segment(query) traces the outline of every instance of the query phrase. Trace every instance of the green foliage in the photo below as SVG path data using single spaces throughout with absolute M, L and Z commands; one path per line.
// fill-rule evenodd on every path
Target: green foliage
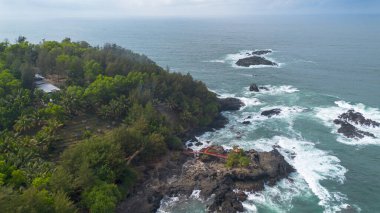
M 22 186 L 26 186 L 27 180 L 27 178 L 25 172 L 21 170 L 14 170 L 13 172 L 12 170 L 10 181 L 9 179 L 9 183 L 15 187 L 16 188 L 18 188 Z
M 30 102 L 30 91 L 21 88 L 21 82 L 14 77 L 6 69 L 5 71 L 0 71 L 0 130 L 8 128 L 12 126 L 17 118 Z
M 103 213 L 114 212 L 116 208 L 117 201 L 121 198 L 121 194 L 116 185 L 114 184 L 99 183 L 99 184 L 86 191 L 83 196 L 85 200 L 83 200 L 87 208 L 93 213 Z
M 100 64 L 94 60 L 92 59 L 93 60 L 86 61 L 84 65 L 84 74 L 86 82 L 92 82 L 96 79 L 98 75 L 103 75 L 104 73 L 102 68 Z
M 243 150 L 236 147 L 234 147 L 234 148 L 228 155 L 226 165 L 228 168 L 237 167 L 246 167 L 250 165 L 251 161 L 245 154 Z
M 32 182 L 32 186 L 38 189 L 42 189 L 44 188 L 46 189 L 50 180 L 50 177 L 48 176 L 44 177 L 38 177 L 34 178 Z
M 22 194 L 13 198 L 12 203 L 15 207 L 15 211 L 18 212 L 31 212 L 48 213 L 53 211 L 53 200 L 48 191 L 46 190 L 38 190 L 33 187 L 26 189 Z
M 42 152 L 46 152 L 49 151 L 52 145 L 52 143 L 58 140 L 57 135 L 56 136 L 57 131 L 63 124 L 57 120 L 52 119 L 47 121 L 47 125 L 43 126 L 41 130 L 37 132 L 37 133 L 35 136 L 36 142 L 37 140 L 37 144 Z
M 52 174 L 49 180 L 49 185 L 52 189 L 53 191 L 57 192 L 61 191 L 66 193 L 69 194 L 73 194 L 76 186 L 74 182 L 74 175 L 69 172 L 71 171 L 69 171 L 62 166 L 58 165 L 55 170 Z
M 59 213 L 74 213 L 78 212 L 77 209 L 74 204 L 66 194 L 66 193 L 60 191 L 54 194 L 53 195 L 53 202 L 54 212 Z
M 103 118 L 106 119 L 119 120 L 123 118 L 126 114 L 127 112 L 128 102 L 127 98 L 123 95 L 115 99 L 112 99 L 108 104 L 104 105 L 101 106 L 99 110 L 98 108 L 98 115 Z
M 21 72 L 21 78 L 22 86 L 25 88 L 29 89 L 33 89 L 34 87 L 34 74 L 35 74 L 32 66 L 29 64 L 23 63 L 20 68 Z
M 183 148 L 183 144 L 180 138 L 179 138 L 175 136 L 170 136 L 167 141 L 167 145 L 170 150 L 182 150 Z
M 49 102 L 47 106 L 39 110 L 38 113 L 46 120 L 55 120 L 61 122 L 63 122 L 65 118 L 65 110 L 63 106 L 59 105 Z
M 118 144 L 112 143 L 110 141 L 100 138 L 92 138 L 66 150 L 62 156 L 62 164 L 63 168 L 67 173 L 72 175 L 75 186 L 80 189 L 84 189 L 90 187 L 97 180 L 109 183 L 113 183 L 118 179 L 122 177 L 126 169 L 124 154 Z
M 62 92 L 60 103 L 61 105 L 64 109 L 67 114 L 72 115 L 76 115 L 83 109 L 85 105 L 84 94 L 84 90 L 82 87 L 76 86 L 69 86 L 67 89 Z
M 102 47 L 92 47 L 86 42 L 73 42 L 68 37 L 61 42 L 47 41 L 35 45 L 28 42 L 25 37 L 20 37 L 14 45 L 6 41 L 0 44 L 0 208 L 2 212 L 77 212 L 76 205 L 81 211 L 100 212 L 113 212 L 119 200 L 133 184 L 138 176 L 133 170 L 135 163 L 145 163 L 158 160 L 170 150 L 180 150 L 184 147 L 179 136 L 195 128 L 201 128 L 210 124 L 219 112 L 219 105 L 215 94 L 210 92 L 204 84 L 187 75 L 165 71 L 144 55 L 139 55 L 113 44 L 107 44 Z M 108 131 L 102 137 L 86 130 L 83 141 L 73 141 L 69 147 L 66 141 L 61 141 L 65 136 L 62 129 L 70 129 L 71 124 L 76 124 L 81 116 L 90 117 L 97 116 L 105 120 L 117 121 L 119 127 Z M 37 72 L 45 76 L 48 80 L 60 87 L 62 91 L 47 94 L 40 90 L 34 90 L 34 75 Z M 231 165 L 246 166 L 248 161 L 243 157 L 237 157 Z

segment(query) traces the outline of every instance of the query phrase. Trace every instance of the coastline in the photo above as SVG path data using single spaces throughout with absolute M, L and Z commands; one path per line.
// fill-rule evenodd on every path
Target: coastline
M 288 175 L 296 170 L 287 163 L 282 155 L 275 149 L 270 152 L 258 152 L 254 150 L 244 151 L 252 160 L 253 164 L 246 168 L 226 168 L 225 163 L 225 159 L 207 156 L 196 157 L 189 155 L 182 151 L 171 151 L 159 161 L 146 165 L 135 166 L 140 177 L 138 181 L 117 208 L 117 212 L 157 212 L 161 205 L 161 200 L 166 197 L 179 196 L 183 196 L 190 197 L 195 189 L 200 191 L 200 198 L 209 198 L 207 207 L 207 211 L 212 212 L 240 212 L 244 211 L 242 203 L 246 198 L 244 191 L 254 192 L 264 190 L 264 184 L 275 185 L 277 181 L 288 177 Z M 203 128 L 197 128 L 187 132 L 182 138 L 183 143 L 207 132 L 223 128 L 229 122 L 221 113 L 224 111 L 235 111 L 240 109 L 244 105 L 239 99 L 233 98 L 226 99 L 218 99 L 221 104 L 221 109 L 218 115 L 211 124 Z M 219 146 L 209 146 L 221 154 L 228 154 L 228 152 Z

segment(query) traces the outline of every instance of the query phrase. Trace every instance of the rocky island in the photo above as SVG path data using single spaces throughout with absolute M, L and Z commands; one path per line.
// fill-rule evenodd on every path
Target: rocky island
M 251 56 L 246 58 L 240 59 L 236 62 L 236 65 L 243 67 L 247 67 L 261 65 L 274 66 L 278 66 L 278 64 L 269 60 L 266 59 L 266 58 L 258 56 Z
M 334 124 L 339 125 L 338 133 L 343 134 L 345 137 L 350 138 L 360 139 L 365 137 L 365 136 L 369 137 L 376 138 L 375 135 L 369 132 L 361 130 L 354 126 L 352 123 L 368 127 L 380 127 L 380 123 L 377 122 L 370 119 L 365 118 L 362 114 L 351 109 L 344 113 L 339 116 L 338 117 L 338 118 L 334 120 Z
M 254 51 L 250 54 L 251 53 L 247 53 L 248 57 L 243 58 L 238 60 L 236 63 L 236 65 L 243 67 L 257 66 L 259 65 L 274 66 L 278 66 L 278 64 L 263 57 L 263 55 L 266 55 L 273 52 L 270 50 L 256 50 L 258 51 Z

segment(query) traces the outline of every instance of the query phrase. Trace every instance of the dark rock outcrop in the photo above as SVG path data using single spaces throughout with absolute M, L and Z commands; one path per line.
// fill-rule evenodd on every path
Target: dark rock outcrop
M 243 121 L 242 124 L 247 125 L 251 124 L 251 122 L 249 121 Z
M 371 127 L 380 127 L 380 123 L 364 117 L 362 114 L 351 109 L 344 113 L 338 116 L 338 118 L 334 120 L 335 125 L 340 125 L 340 128 L 338 129 L 338 133 L 342 134 L 346 137 L 348 138 L 361 139 L 367 136 L 368 137 L 376 138 L 377 137 L 373 134 L 369 132 L 365 131 L 363 131 L 359 129 L 350 123 L 353 123 L 357 125 L 361 125 Z
M 118 207 L 117 212 L 156 212 L 159 207 L 161 199 L 165 196 L 190 196 L 194 190 L 201 190 L 201 198 L 205 199 L 212 198 L 208 206 L 208 212 L 223 212 L 227 213 L 244 211 L 242 202 L 248 198 L 242 191 L 246 190 L 251 191 L 256 191 L 263 190 L 265 184 L 272 185 L 281 179 L 287 177 L 290 173 L 295 171 L 284 159 L 276 149 L 270 152 L 259 152 L 251 150 L 244 153 L 251 159 L 250 166 L 243 168 L 227 168 L 225 165 L 225 159 L 207 155 L 202 155 L 197 159 L 179 152 L 172 152 L 166 158 L 152 166 L 152 168 L 144 167 L 140 170 L 144 178 L 141 181 L 129 194 L 126 200 Z M 226 155 L 227 151 L 220 146 L 213 146 L 208 149 L 208 152 L 222 155 Z M 241 190 L 239 192 L 234 192 L 235 189 Z
M 140 176 L 139 180 L 129 192 L 125 200 L 121 202 L 117 208 L 116 212 L 123 213 L 128 213 L 130 212 L 139 213 L 156 212 L 160 206 L 160 202 L 163 198 L 166 193 L 166 184 L 170 179 L 171 177 L 175 177 L 181 175 L 182 166 L 189 158 L 179 152 L 170 152 L 163 158 L 158 162 L 153 164 L 143 165 L 136 167 L 136 169 L 141 177 Z
M 256 65 L 264 65 L 273 66 L 277 66 L 278 64 L 267 59 L 263 57 L 257 56 L 246 57 L 248 58 L 239 59 L 236 63 L 236 65 L 244 67 L 248 67 Z
M 334 122 L 335 124 L 340 125 L 340 128 L 338 129 L 338 133 L 343 134 L 345 137 L 350 138 L 362 139 L 363 138 L 366 136 L 374 138 L 376 138 L 375 135 L 369 132 L 364 131 L 360 130 L 351 124 L 346 121 L 338 119 L 335 119 Z
M 244 104 L 240 99 L 234 98 L 222 98 L 224 99 L 219 99 L 219 102 L 221 107 L 221 111 L 235 111 L 240 109 Z
M 341 114 L 338 118 L 341 120 L 343 120 L 349 122 L 353 122 L 353 123 L 367 126 L 378 127 L 380 126 L 380 123 L 377 122 L 370 119 L 366 119 L 362 114 L 353 110 L 349 110 L 345 113 Z
M 238 191 L 236 194 L 239 201 L 243 202 L 247 200 L 248 196 L 243 192 L 242 191 Z
M 273 52 L 270 50 L 256 50 L 258 51 L 254 51 L 253 50 L 252 55 L 265 55 Z
M 264 116 L 269 117 L 269 118 L 275 115 L 279 115 L 281 113 L 281 109 L 275 108 L 277 109 L 273 109 L 267 110 L 262 112 L 261 115 Z
M 269 88 L 268 88 L 264 86 L 259 86 L 259 90 L 262 90 L 269 91 Z
M 198 142 L 195 143 L 195 146 L 202 146 L 203 144 L 203 143 L 198 141 Z
M 241 212 L 244 210 L 241 202 L 247 198 L 244 193 L 234 192 L 234 189 L 253 191 L 258 191 L 264 189 L 264 184 L 273 185 L 282 178 L 286 178 L 290 173 L 295 171 L 284 159 L 282 155 L 276 150 L 269 152 L 258 152 L 254 150 L 250 150 L 245 153 L 251 160 L 250 166 L 243 168 L 226 168 L 224 159 L 211 156 L 205 156 L 201 155 L 200 159 L 186 163 L 183 169 L 182 178 L 172 183 L 168 190 L 169 194 L 176 195 L 181 194 L 190 195 L 193 189 L 201 190 L 201 198 L 207 198 L 214 196 L 212 203 L 208 207 L 208 212 Z M 220 146 L 212 146 L 208 151 L 217 154 L 226 154 L 226 151 Z
M 249 91 L 259 92 L 259 87 L 255 84 L 251 84 L 249 88 Z

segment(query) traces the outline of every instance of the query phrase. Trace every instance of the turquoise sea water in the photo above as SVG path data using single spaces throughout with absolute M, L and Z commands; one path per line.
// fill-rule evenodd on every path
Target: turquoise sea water
M 241 111 L 224 114 L 231 120 L 226 128 L 212 133 L 207 133 L 199 138 L 230 147 L 234 145 L 261 150 L 271 150 L 273 145 L 277 145 L 287 161 L 297 169 L 297 173 L 292 174 L 291 179 L 282 181 L 275 187 L 267 187 L 262 193 L 249 193 L 249 199 L 243 204 L 248 212 L 378 212 L 380 208 L 380 128 L 365 129 L 376 135 L 377 139 L 365 138 L 360 140 L 346 139 L 336 133 L 337 128 L 332 121 L 340 114 L 352 108 L 369 118 L 380 122 L 380 16 L 263 16 L 229 19 L 190 19 L 172 20 L 168 19 L 88 20 L 71 19 L 61 20 L 0 20 L 0 39 L 14 40 L 22 34 L 34 43 L 46 39 L 61 40 L 65 37 L 70 37 L 74 40 L 85 40 L 94 45 L 100 45 L 106 42 L 116 43 L 126 48 L 145 54 L 164 67 L 169 66 L 171 70 L 185 73 L 189 72 L 197 79 L 204 81 L 210 89 L 225 97 L 237 97 L 247 104 Z M 281 64 L 279 68 L 257 68 L 241 69 L 233 65 L 240 55 L 255 49 L 271 49 L 275 51 L 268 57 Z M 197 198 L 196 194 L 190 199 L 178 198 L 166 199 L 161 210 L 171 212 L 204 212 L 202 200 Z M 259 115 L 263 109 L 280 108 L 284 110 L 280 116 L 268 118 Z M 270 90 L 256 94 L 249 92 L 247 87 L 252 83 L 269 86 Z M 240 125 L 249 115 L 253 125 Z

